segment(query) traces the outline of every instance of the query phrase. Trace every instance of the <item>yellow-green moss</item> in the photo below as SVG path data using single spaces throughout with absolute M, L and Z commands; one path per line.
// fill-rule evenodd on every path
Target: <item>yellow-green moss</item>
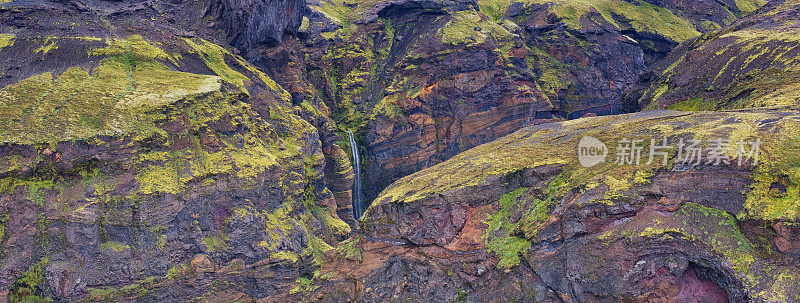
M 487 39 L 508 40 L 512 35 L 506 29 L 494 22 L 485 19 L 478 13 L 474 11 L 459 11 L 452 14 L 452 19 L 445 24 L 438 32 L 441 37 L 442 43 L 455 45 L 462 44 L 467 44 L 467 45 L 484 43 Z
M 288 251 L 279 251 L 271 254 L 270 253 L 270 257 L 277 259 L 284 260 L 288 261 L 292 263 L 297 263 L 301 257 L 296 253 Z
M 16 35 L 12 34 L 0 34 L 0 50 L 1 50 L 6 47 L 13 46 Z
M 745 207 L 740 217 L 774 221 L 783 220 L 797 221 L 800 217 L 800 202 L 797 198 L 800 193 L 800 161 L 796 156 L 800 151 L 800 123 L 792 120 L 785 120 L 778 124 L 776 132 L 777 138 L 761 138 L 763 144 L 758 166 L 753 175 L 753 182 L 747 196 Z
M 45 198 L 48 190 L 52 189 L 54 185 L 54 180 L 50 179 L 46 179 L 42 180 L 27 180 L 24 182 L 28 195 L 29 200 L 37 203 L 40 207 L 44 207 Z
M 52 302 L 53 300 L 49 298 L 47 282 L 45 279 L 45 268 L 49 262 L 49 257 L 45 256 L 37 262 L 31 265 L 26 272 L 22 273 L 20 277 L 15 280 L 8 293 L 9 302 L 24 302 L 28 303 L 41 302 Z
M 62 175 L 58 175 L 46 172 L 22 178 L 12 175 L 0 179 L 0 195 L 12 195 L 21 194 L 35 205 L 49 210 L 60 215 L 82 212 L 86 207 L 101 202 L 107 202 L 113 198 L 106 194 L 113 189 L 116 184 L 115 181 L 104 176 L 95 168 L 80 166 Z M 77 188 L 84 188 L 89 197 L 81 196 L 63 195 L 69 191 Z
M 518 265 L 521 261 L 520 256 L 530 248 L 531 244 L 529 240 L 515 236 L 509 236 L 505 237 L 502 237 L 487 243 L 487 249 L 495 254 L 500 259 L 496 267 L 503 269 L 512 267 Z
M 789 28 L 759 28 L 752 27 L 736 30 L 729 28 L 723 31 L 704 35 L 691 45 L 695 52 L 711 54 L 710 60 L 725 62 L 720 66 L 693 76 L 703 82 L 692 84 L 686 88 L 697 90 L 693 94 L 702 96 L 687 96 L 685 89 L 681 90 L 682 95 L 676 95 L 667 89 L 670 79 L 676 71 L 686 73 L 685 68 L 689 67 L 684 54 L 663 71 L 659 81 L 654 83 L 643 96 L 642 103 L 652 100 L 647 109 L 665 108 L 735 109 L 759 107 L 786 106 L 796 104 L 800 94 L 800 87 L 796 80 L 800 71 L 796 66 L 800 63 L 800 59 L 793 55 L 797 45 L 800 41 L 797 30 Z M 693 98 L 704 98 L 699 100 Z
M 192 181 L 201 180 L 218 175 L 229 175 L 237 177 L 241 182 L 242 186 L 248 188 L 257 186 L 257 176 L 264 173 L 268 169 L 278 165 L 276 151 L 271 150 L 263 139 L 248 134 L 244 136 L 224 139 L 220 138 L 225 147 L 217 152 L 209 152 L 203 149 L 198 139 L 193 140 L 194 148 L 187 150 L 175 152 L 167 152 L 157 151 L 140 154 L 138 162 L 146 164 L 136 178 L 140 185 L 139 190 L 140 194 L 165 193 L 180 194 Z M 223 107 L 227 107 L 226 101 L 215 104 Z M 203 118 L 197 118 L 194 122 L 202 122 Z M 241 140 L 242 146 L 232 141 Z M 247 119 L 251 117 L 243 117 Z
M 312 215 L 324 225 L 328 232 L 338 235 L 349 235 L 351 232 L 351 228 L 342 220 L 332 215 L 332 212 L 325 207 L 321 206 L 317 203 L 318 199 L 314 193 L 314 186 L 307 186 L 304 191 L 303 200 L 304 206 L 310 211 Z
M 244 92 L 250 94 L 250 87 L 253 83 L 253 79 L 258 79 L 268 88 L 279 93 L 284 101 L 291 101 L 291 97 L 288 92 L 284 90 L 273 80 L 267 75 L 251 64 L 239 56 L 231 53 L 222 47 L 202 39 L 193 40 L 185 37 L 184 41 L 193 49 L 195 54 L 199 55 L 204 61 L 208 68 L 213 71 L 225 81 L 234 85 Z M 226 58 L 232 58 L 238 70 L 231 67 Z M 253 75 L 252 79 L 241 73 L 246 71 Z
M 5 240 L 6 226 L 7 221 L 8 223 L 9 218 L 8 213 L 3 213 L 5 214 L 0 215 L 0 245 Z M 0 255 L 2 255 L 1 252 Z
M 348 32 L 352 33 L 354 28 L 356 27 L 355 22 L 364 15 L 365 12 L 370 9 L 376 4 L 380 2 L 380 0 L 359 0 L 357 5 L 353 6 L 351 2 L 339 0 L 332 1 L 321 2 L 322 5 L 309 5 L 310 8 L 322 14 L 335 23 L 342 25 L 340 31 Z
M 323 258 L 326 252 L 334 249 L 333 247 L 312 233 L 307 231 L 308 241 L 308 245 L 303 251 L 303 256 L 311 256 L 313 259 L 315 264 L 320 265 L 323 263 Z
M 227 245 L 225 237 L 217 236 L 204 236 L 203 239 L 203 243 L 205 247 L 205 251 L 209 253 L 219 252 L 227 248 Z
M 334 96 L 336 104 L 334 112 L 331 116 L 337 123 L 339 127 L 350 129 L 360 129 L 366 125 L 367 114 L 356 103 L 363 103 L 363 96 L 367 93 L 371 83 L 376 77 L 373 72 L 381 52 L 375 53 L 368 47 L 362 47 L 355 43 L 349 43 L 339 47 L 332 48 L 322 57 L 323 67 L 323 75 L 331 91 L 329 93 Z M 340 70 L 345 67 L 342 62 L 356 62 L 357 66 L 346 71 Z M 362 98 L 361 102 L 357 102 L 357 98 Z M 368 45 L 369 41 L 362 41 Z
M 121 252 L 126 250 L 130 250 L 131 248 L 129 245 L 114 241 L 108 241 L 100 244 L 100 248 L 103 249 L 112 250 L 116 252 Z
M 496 22 L 500 22 L 503 18 L 507 10 L 513 1 L 509 0 L 479 0 L 478 3 L 481 12 L 488 16 L 492 21 Z
M 763 0 L 734 0 L 735 3 L 737 8 L 743 13 L 747 14 L 752 12 L 756 10 L 767 3 L 767 1 Z
M 50 52 L 50 51 L 58 48 L 57 39 L 49 38 L 48 38 L 43 41 L 41 46 L 34 51 L 36 53 L 40 53 L 43 55 L 45 55 Z
M 361 235 L 356 235 L 340 243 L 339 244 L 336 249 L 338 253 L 346 259 L 360 263 L 363 261 L 363 249 L 359 245 L 361 239 Z
M 528 3 L 546 4 L 550 6 L 549 10 L 564 20 L 569 27 L 577 29 L 582 28 L 582 18 L 590 12 L 595 11 L 601 15 L 605 21 L 615 26 L 620 27 L 614 15 L 623 16 L 636 31 L 660 35 L 677 42 L 681 42 L 700 34 L 692 24 L 686 20 L 681 18 L 668 9 L 659 7 L 646 2 L 637 0 L 633 2 L 614 0 L 527 0 Z
M 259 246 L 269 249 L 271 252 L 271 257 L 282 260 L 286 260 L 293 263 L 298 261 L 300 257 L 296 252 L 288 251 L 278 250 L 279 245 L 288 239 L 296 229 L 297 230 L 305 227 L 295 218 L 289 215 L 292 212 L 290 204 L 285 204 L 272 212 L 264 212 L 263 216 L 265 231 L 267 235 L 266 239 L 259 243 Z
M 107 47 L 93 49 L 89 51 L 89 55 L 94 56 L 108 57 L 119 56 L 134 56 L 141 60 L 157 60 L 161 61 L 170 60 L 174 62 L 174 59 L 160 48 L 152 44 L 146 40 L 140 35 L 132 35 L 124 39 L 108 38 L 106 41 Z
M 151 276 L 135 282 L 135 283 L 124 285 L 120 287 L 106 287 L 98 288 L 90 287 L 87 289 L 89 293 L 86 298 L 87 301 L 98 302 L 120 301 L 135 300 L 151 293 L 158 287 L 175 280 L 186 273 L 189 267 L 185 264 L 179 264 L 170 268 L 165 276 L 161 277 Z
M 98 135 L 112 135 L 130 132 L 149 133 L 154 131 L 153 121 L 159 117 L 155 110 L 180 100 L 209 93 L 220 89 L 219 78 L 215 77 L 171 71 L 154 62 L 139 62 L 134 66 L 122 56 L 102 60 L 100 65 L 90 72 L 77 67 L 69 69 L 56 78 L 50 72 L 23 80 L 0 90 L 0 141 L 25 144 L 63 141 L 73 139 L 83 139 Z
M 716 109 L 716 102 L 710 102 L 700 97 L 695 97 L 671 105 L 667 108 L 673 110 L 688 111 L 710 111 Z
M 529 68 L 538 71 L 537 76 L 537 80 L 540 88 L 550 95 L 557 95 L 559 91 L 568 87 L 571 83 L 569 75 L 568 66 L 559 60 L 553 57 L 548 53 L 536 47 L 532 47 L 527 49 L 526 61 Z
M 323 274 L 318 269 L 311 274 L 305 274 L 295 280 L 295 286 L 290 290 L 290 294 L 295 294 L 300 293 L 304 295 L 312 293 L 320 287 L 319 282 L 321 280 L 325 280 L 329 279 L 329 274 Z
M 405 116 L 402 110 L 401 105 L 407 100 L 415 98 L 419 93 L 420 89 L 413 89 L 398 93 L 386 96 L 373 107 L 371 115 L 369 116 L 371 119 L 377 116 L 384 116 L 391 119 L 403 119 Z
M 301 20 L 301 24 L 299 28 L 297 29 L 301 32 L 304 32 L 308 30 L 310 25 L 310 21 L 308 17 L 304 16 Z
M 487 216 L 486 221 L 487 226 L 484 237 L 485 243 L 489 251 L 495 253 L 500 260 L 497 266 L 501 268 L 508 268 L 520 264 L 520 255 L 528 249 L 545 221 L 550 218 L 552 208 L 559 203 L 563 196 L 569 188 L 565 186 L 570 176 L 570 172 L 564 172 L 552 180 L 544 190 L 544 197 L 531 197 L 529 188 L 520 188 L 501 197 L 498 202 L 499 210 Z

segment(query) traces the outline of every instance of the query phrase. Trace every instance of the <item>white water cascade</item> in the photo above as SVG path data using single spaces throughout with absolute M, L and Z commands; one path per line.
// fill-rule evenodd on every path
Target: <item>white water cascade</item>
M 354 136 L 352 131 L 348 130 L 349 140 L 352 153 L 354 173 L 354 183 L 352 195 L 353 199 L 352 198 L 353 212 L 356 220 L 360 219 L 360 218 L 363 213 L 363 205 L 361 197 L 362 192 L 361 187 L 361 178 L 360 159 L 358 151 L 358 147 Z

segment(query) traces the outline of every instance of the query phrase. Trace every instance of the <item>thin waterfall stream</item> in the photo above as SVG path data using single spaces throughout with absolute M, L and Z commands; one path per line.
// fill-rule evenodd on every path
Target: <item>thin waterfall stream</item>
M 353 161 L 354 175 L 354 184 L 352 196 L 353 213 L 356 220 L 360 219 L 360 218 L 363 213 L 363 206 L 361 194 L 361 178 L 360 159 L 358 151 L 358 147 L 353 133 L 352 131 L 348 130 L 349 139 L 350 143 Z

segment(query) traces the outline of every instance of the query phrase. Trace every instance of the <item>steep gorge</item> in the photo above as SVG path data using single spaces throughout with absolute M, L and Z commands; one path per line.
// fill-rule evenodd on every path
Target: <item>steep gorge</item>
M 332 118 L 340 127 L 355 130 L 364 149 L 365 200 L 372 201 L 385 186 L 404 176 L 441 162 L 461 152 L 509 134 L 525 126 L 591 115 L 617 114 L 622 111 L 621 94 L 633 85 L 647 66 L 664 57 L 677 44 L 697 35 L 726 25 L 764 3 L 756 1 L 722 2 L 689 1 L 650 3 L 642 1 L 599 1 L 595 3 L 576 1 L 324 1 L 311 3 L 307 25 L 298 31 L 304 46 L 294 48 L 306 58 L 296 63 L 306 67 L 306 76 L 319 97 L 332 111 Z M 257 55 L 251 56 L 256 63 L 262 62 Z
M 420 0 L 329 2 L 230 0 L 190 1 L 13 1 L 0 4 L 0 221 L 0 300 L 281 302 L 520 301 L 563 302 L 676 300 L 754 302 L 795 301 L 796 285 L 796 165 L 789 159 L 797 150 L 796 107 L 718 113 L 648 112 L 622 116 L 592 117 L 620 113 L 638 90 L 665 86 L 674 96 L 700 94 L 697 85 L 676 88 L 663 68 L 678 68 L 683 76 L 697 68 L 688 49 L 776 16 L 793 16 L 794 2 L 775 2 L 740 21 L 736 20 L 764 4 L 757 1 L 432 1 Z M 685 138 L 763 138 L 770 156 L 760 165 L 708 166 L 682 171 L 660 166 L 577 168 L 574 142 L 585 134 L 612 141 L 619 136 Z M 353 205 L 373 202 L 359 223 L 353 216 L 363 212 Z M 747 60 L 733 56 L 732 65 Z

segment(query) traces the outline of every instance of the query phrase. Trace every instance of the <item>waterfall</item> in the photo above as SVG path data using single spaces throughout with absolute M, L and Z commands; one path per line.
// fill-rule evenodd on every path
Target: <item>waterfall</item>
M 353 189 L 352 198 L 353 212 L 356 220 L 360 219 L 360 218 L 363 213 L 363 206 L 361 196 L 361 177 L 360 160 L 358 151 L 358 147 L 356 143 L 355 138 L 352 131 L 348 130 L 349 140 L 352 153 L 353 160 L 354 178 L 354 185 Z

